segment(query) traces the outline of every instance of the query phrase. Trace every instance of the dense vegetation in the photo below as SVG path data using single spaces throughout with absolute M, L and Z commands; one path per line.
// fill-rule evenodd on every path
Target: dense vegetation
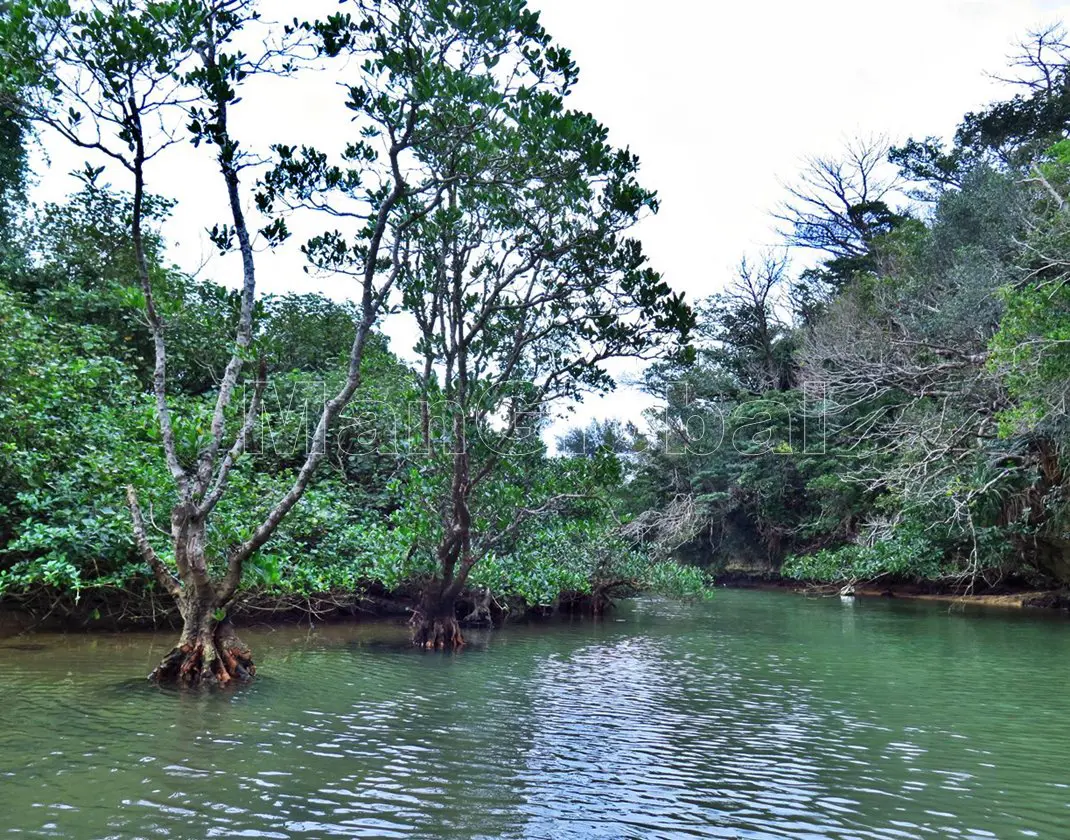
M 1067 470 L 1070 369 L 1070 214 L 1070 52 L 1060 28 L 1031 34 L 1014 63 L 1013 97 L 964 117 L 950 147 L 933 137 L 892 146 L 880 140 L 851 143 L 840 158 L 812 159 L 777 216 L 788 249 L 818 254 L 819 261 L 796 275 L 781 252 L 743 263 L 735 282 L 702 305 L 694 360 L 655 365 L 646 376 L 646 387 L 668 405 L 651 417 L 653 434 L 613 436 L 617 448 L 635 449 L 631 532 L 666 552 L 686 551 L 725 575 L 788 576 L 824 582 L 925 581 L 954 586 L 1070 583 L 1070 474 Z
M 393 610 L 411 615 L 415 643 L 433 648 L 462 645 L 461 624 L 498 622 L 511 611 L 606 607 L 614 596 L 642 589 L 701 595 L 709 572 L 842 583 L 883 579 L 959 586 L 1070 583 L 1067 392 L 1070 381 L 1070 51 L 1059 28 L 1036 33 L 1022 46 L 1014 97 L 964 117 L 953 140 L 855 141 L 837 158 L 813 158 L 778 212 L 786 249 L 742 261 L 736 279 L 692 312 L 650 267 L 630 228 L 658 203 L 637 181 L 638 160 L 609 144 L 604 126 L 564 105 L 578 69 L 521 2 L 387 3 L 356 0 L 328 20 L 265 25 L 251 0 L 108 0 L 79 11 L 62 2 L 5 3 L 0 33 L 0 598 L 90 624 L 182 620 L 183 636 L 156 674 L 161 679 L 225 681 L 253 670 L 228 618 L 257 612 L 330 614 Z M 353 136 L 326 150 L 236 138 L 229 117 L 250 78 L 318 73 L 336 61 L 352 78 L 339 107 L 354 116 Z M 175 199 L 152 192 L 157 157 L 182 140 L 212 157 L 228 199 L 210 233 L 220 251 L 238 255 L 241 275 L 216 281 L 187 273 L 169 259 L 165 234 Z M 613 386 L 601 363 L 620 357 L 648 360 L 643 387 L 662 402 L 643 427 L 609 420 L 563 434 L 553 456 L 542 441 L 551 407 Z M 258 253 L 299 246 L 311 270 L 352 283 L 352 301 L 257 294 Z M 71 143 L 89 156 L 78 192 L 59 204 L 32 203 L 34 139 Z M 398 311 L 414 323 L 413 367 L 402 362 L 379 332 L 383 318 Z M 292 217 L 326 221 L 320 233 L 295 246 L 288 231 Z M 818 256 L 800 273 L 787 259 L 792 248 Z
M 551 404 L 613 385 L 600 364 L 611 357 L 662 358 L 679 353 L 693 314 L 650 267 L 628 230 L 657 200 L 636 182 L 636 157 L 609 145 L 602 125 L 563 104 L 578 70 L 521 2 L 407 3 L 356 2 L 326 21 L 263 24 L 250 0 L 97 3 L 86 9 L 29 0 L 3 6 L 3 243 L 0 294 L 0 595 L 36 610 L 119 622 L 181 616 L 183 635 L 154 674 L 160 681 L 223 682 L 252 673 L 251 654 L 235 636 L 228 617 L 253 610 L 356 611 L 393 603 L 411 607 L 415 642 L 431 648 L 461 645 L 460 623 L 497 621 L 504 612 L 583 605 L 600 611 L 614 594 L 645 589 L 697 595 L 705 590 L 701 572 L 654 558 L 619 533 L 619 457 L 550 457 L 541 438 Z M 230 115 L 250 78 L 319 71 L 339 61 L 351 78 L 338 107 L 354 116 L 354 134 L 335 149 L 247 144 L 234 135 Z M 158 157 L 184 138 L 213 158 L 228 198 L 210 235 L 221 251 L 237 253 L 242 272 L 231 286 L 190 276 L 169 261 L 163 234 L 174 202 L 151 192 Z M 352 304 L 310 295 L 258 296 L 257 255 L 266 247 L 289 247 L 288 220 L 296 214 L 327 220 L 324 230 L 300 245 L 311 269 L 353 283 Z M 64 203 L 37 207 L 27 201 L 28 146 L 33 135 L 68 142 L 108 166 L 85 165 L 81 190 Z M 385 314 L 399 309 L 418 323 L 418 370 L 401 363 L 376 330 Z

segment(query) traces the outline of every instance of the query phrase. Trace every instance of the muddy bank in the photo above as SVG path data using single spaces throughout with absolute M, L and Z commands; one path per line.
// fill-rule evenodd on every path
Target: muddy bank
M 0 598 L 0 638 L 38 630 L 69 632 L 181 629 L 182 621 L 172 596 L 147 590 L 85 589 L 77 597 L 43 588 L 32 592 Z M 359 592 L 331 592 L 303 595 L 250 592 L 239 597 L 230 608 L 228 618 L 238 628 L 295 624 L 317 625 L 334 623 L 389 620 L 408 621 L 419 604 L 420 589 L 415 585 L 389 590 L 373 585 Z M 484 591 L 468 590 L 457 601 L 457 619 L 464 627 L 497 626 L 516 620 L 534 620 L 559 615 L 596 614 L 598 605 L 585 593 L 564 593 L 554 606 L 532 606 L 517 598 L 491 597 Z
M 935 582 L 921 583 L 897 582 L 882 583 L 854 584 L 853 593 L 856 597 L 871 598 L 894 598 L 935 601 L 956 604 L 1006 608 L 1031 608 L 1070 611 L 1070 590 L 1057 588 L 1041 588 L 1010 584 L 995 587 L 966 589 L 960 584 Z M 751 576 L 732 574 L 717 577 L 715 582 L 718 587 L 741 589 L 786 590 L 813 597 L 828 597 L 839 596 L 844 584 L 832 584 L 783 578 L 775 575 Z
M 0 637 L 40 630 L 63 632 L 148 630 L 178 630 L 183 623 L 174 601 L 169 595 L 115 591 L 83 591 L 77 600 L 66 594 L 57 594 L 43 590 L 0 599 Z M 235 603 L 230 612 L 231 622 L 238 627 L 254 627 L 258 625 L 315 624 L 343 621 L 408 617 L 410 608 L 409 600 L 362 595 L 321 593 L 307 596 L 285 596 L 251 595 Z

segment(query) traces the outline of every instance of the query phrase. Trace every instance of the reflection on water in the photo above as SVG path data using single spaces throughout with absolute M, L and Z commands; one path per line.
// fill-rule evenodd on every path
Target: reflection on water
M 706 837 L 749 838 L 1070 837 L 1070 669 L 1070 622 L 1052 616 L 1011 612 L 965 614 L 926 604 L 805 599 L 787 594 L 724 591 L 709 605 L 638 601 L 601 623 L 519 626 L 479 637 L 458 656 L 409 651 L 403 627 L 380 624 L 246 632 L 262 675 L 252 686 L 228 694 L 192 695 L 154 689 L 140 680 L 170 645 L 170 635 L 35 635 L 0 640 L 0 833 L 73 838 L 193 837 Z

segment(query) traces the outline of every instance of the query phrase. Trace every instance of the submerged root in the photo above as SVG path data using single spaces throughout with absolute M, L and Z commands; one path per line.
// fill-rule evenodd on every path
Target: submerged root
M 220 624 L 214 631 L 197 634 L 193 641 L 184 641 L 170 651 L 148 677 L 151 681 L 165 685 L 176 685 L 189 688 L 217 686 L 223 686 L 234 680 L 249 681 L 255 674 L 251 651 L 237 636 L 229 624 Z
M 434 617 L 425 617 L 417 612 L 413 620 L 413 641 L 414 645 L 430 650 L 457 650 L 466 645 L 458 622 L 454 615 Z

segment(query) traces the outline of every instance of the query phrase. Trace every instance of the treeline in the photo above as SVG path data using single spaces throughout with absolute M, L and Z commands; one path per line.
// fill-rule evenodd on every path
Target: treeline
M 1067 458 L 1070 364 L 1070 51 L 1061 26 L 1030 34 L 1012 65 L 1012 97 L 963 118 L 950 146 L 933 137 L 892 146 L 881 140 L 852 142 L 840 157 L 812 159 L 777 212 L 786 249 L 743 263 L 734 282 L 700 306 L 694 359 L 656 364 L 646 376 L 646 389 L 667 401 L 667 410 L 651 413 L 652 434 L 624 436 L 635 468 L 630 486 L 633 532 L 667 553 L 681 550 L 726 576 L 786 576 L 819 581 L 929 581 L 958 587 L 1070 584 L 1070 544 Z M 820 255 L 816 266 L 793 274 L 785 255 L 791 247 Z
M 619 533 L 619 458 L 549 457 L 540 437 L 553 405 L 613 385 L 600 365 L 606 358 L 664 358 L 681 353 L 694 314 L 650 266 L 629 228 L 658 202 L 637 180 L 638 159 L 608 143 L 606 130 L 590 115 L 565 107 L 578 70 L 523 3 L 354 0 L 326 20 L 266 24 L 251 0 L 110 0 L 84 5 L 24 0 L 3 4 L 0 22 L 3 248 L 0 282 L 0 596 L 39 613 L 124 622 L 178 613 L 183 633 L 153 677 L 183 684 L 223 683 L 253 674 L 251 653 L 236 636 L 229 617 L 255 609 L 360 610 L 387 596 L 409 607 L 417 645 L 450 648 L 463 644 L 460 625 L 496 621 L 508 610 L 560 608 L 578 601 L 598 611 L 615 595 L 646 589 L 699 595 L 705 582 L 697 570 L 658 561 Z M 174 143 L 189 143 L 212 160 L 227 201 L 205 210 L 216 247 L 236 254 L 240 274 L 221 283 L 191 277 L 169 262 L 162 233 L 175 198 L 156 194 L 155 181 Z M 336 106 L 353 121 L 351 137 L 325 138 L 323 149 L 236 135 L 231 117 L 251 80 L 297 76 L 338 89 L 333 72 L 346 77 Z M 309 295 L 265 297 L 257 293 L 258 256 L 265 248 L 300 247 L 311 270 L 349 284 L 351 304 Z M 27 203 L 28 158 L 34 135 L 86 151 L 81 190 L 61 204 Z M 399 362 L 377 330 L 390 312 L 405 312 L 417 327 L 415 370 Z M 292 245 L 288 223 L 298 213 L 323 232 Z M 284 127 L 298 115 L 275 113 L 270 123 Z

